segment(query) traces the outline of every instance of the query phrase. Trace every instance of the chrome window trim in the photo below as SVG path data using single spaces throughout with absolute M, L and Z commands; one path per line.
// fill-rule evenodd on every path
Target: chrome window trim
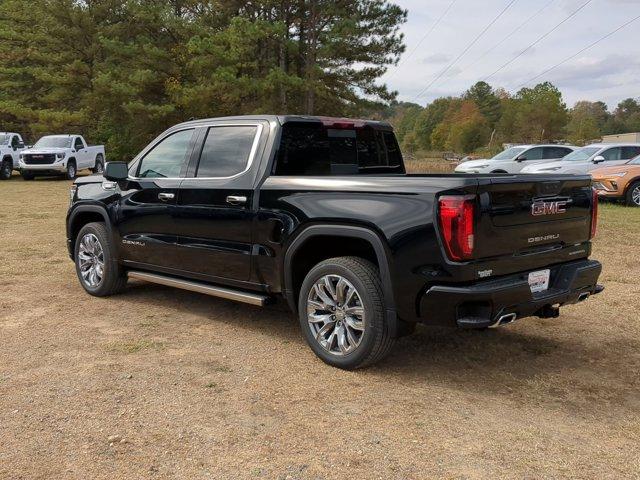
M 257 127 L 257 129 L 247 162 L 245 169 L 238 173 L 231 176 L 221 177 L 166 177 L 135 177 L 129 176 L 128 179 L 138 181 L 155 180 L 224 180 L 236 178 L 248 172 L 252 167 L 260 141 L 264 127 L 262 123 L 256 122 L 251 123 L 230 123 L 206 124 L 194 126 L 190 126 L 177 130 L 172 131 L 153 144 L 138 161 L 142 162 L 145 156 L 156 146 L 170 136 L 177 133 L 188 130 L 196 130 L 199 128 L 203 128 L 207 130 L 207 135 L 211 128 L 224 127 L 231 127 L 246 126 Z M 197 161 L 199 165 L 200 157 Z M 206 135 L 203 141 L 206 141 Z

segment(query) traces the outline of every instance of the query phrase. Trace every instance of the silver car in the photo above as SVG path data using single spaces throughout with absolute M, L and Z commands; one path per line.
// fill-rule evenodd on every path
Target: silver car
M 518 145 L 510 148 L 489 159 L 476 160 L 463 162 L 454 169 L 458 173 L 518 173 L 524 168 L 529 165 L 533 165 L 546 164 L 550 162 L 556 162 L 572 152 L 577 147 L 564 145 Z
M 597 168 L 608 166 L 613 166 L 627 163 L 631 159 L 640 155 L 640 144 L 592 144 L 576 150 L 558 162 L 548 165 L 532 165 L 522 169 L 522 173 L 532 173 L 543 174 L 547 173 L 570 174 L 585 174 Z

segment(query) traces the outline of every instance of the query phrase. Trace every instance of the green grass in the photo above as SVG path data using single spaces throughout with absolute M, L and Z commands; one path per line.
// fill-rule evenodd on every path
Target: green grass
M 165 347 L 165 343 L 143 339 L 140 340 L 128 341 L 120 341 L 112 342 L 106 345 L 105 348 L 109 353 L 120 354 L 131 354 L 147 350 L 159 350 Z

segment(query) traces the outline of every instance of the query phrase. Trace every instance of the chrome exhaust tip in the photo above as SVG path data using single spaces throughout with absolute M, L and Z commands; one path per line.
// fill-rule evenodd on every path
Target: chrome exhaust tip
M 514 313 L 508 313 L 510 314 L 501 315 L 495 323 L 488 328 L 495 328 L 512 323 L 516 320 L 518 314 Z
M 578 298 L 578 302 L 582 302 L 588 299 L 590 295 L 590 293 L 588 292 L 584 292 L 580 294 Z

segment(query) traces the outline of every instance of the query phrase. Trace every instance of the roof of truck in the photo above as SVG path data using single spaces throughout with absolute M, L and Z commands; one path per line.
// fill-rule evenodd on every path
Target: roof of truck
M 192 124 L 196 125 L 209 122 L 216 121 L 250 120 L 261 121 L 277 121 L 282 125 L 293 122 L 320 122 L 328 126 L 345 126 L 345 124 L 350 124 L 354 127 L 362 127 L 367 126 L 377 128 L 392 129 L 391 124 L 385 121 L 336 117 L 300 115 L 245 115 L 241 116 L 215 117 L 214 118 L 196 119 L 185 122 L 179 125 L 187 125 Z

